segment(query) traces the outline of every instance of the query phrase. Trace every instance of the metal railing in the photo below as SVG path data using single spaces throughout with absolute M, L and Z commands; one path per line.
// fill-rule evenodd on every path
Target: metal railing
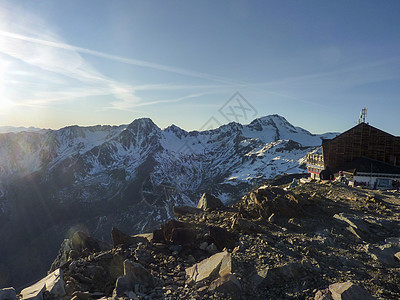
M 309 165 L 313 165 L 317 166 L 324 167 L 324 164 L 323 155 L 317 154 L 308 154 L 307 157 L 307 164 Z

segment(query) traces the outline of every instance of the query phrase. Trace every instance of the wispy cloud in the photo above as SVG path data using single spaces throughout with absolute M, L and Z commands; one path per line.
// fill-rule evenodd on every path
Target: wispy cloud
M 400 63 L 400 56 L 369 62 L 351 65 L 340 68 L 330 71 L 307 74 L 275 80 L 258 84 L 256 85 L 269 86 L 286 86 L 292 84 L 310 82 L 314 84 L 321 81 L 330 82 L 335 78 L 343 79 L 347 86 L 371 82 L 372 81 L 378 81 L 386 79 L 398 78 L 397 72 L 396 75 L 388 69 L 387 66 Z
M 8 94 L 4 92 L 2 96 L 12 98 L 15 104 L 21 106 L 42 106 L 76 100 L 83 97 L 104 96 L 111 96 L 109 109 L 133 110 L 138 106 L 145 106 L 158 104 L 164 101 L 145 101 L 138 96 L 138 91 L 183 90 L 210 90 L 233 84 L 232 80 L 211 75 L 145 61 L 121 57 L 68 44 L 59 36 L 50 30 L 50 26 L 35 16 L 31 15 L 24 11 L 18 10 L 19 17 L 17 21 L 11 19 L 15 12 L 15 7 L 2 5 L 0 9 L 0 55 L 14 59 L 14 68 L 10 68 L 8 78 L 3 78 L 3 81 L 9 83 Z M 86 54 L 125 64 L 192 77 L 209 80 L 220 84 L 198 85 L 150 84 L 137 86 L 120 82 L 109 77 L 95 69 L 80 55 Z M 167 102 L 176 102 L 194 98 L 193 93 Z M 29 80 L 21 80 L 21 76 L 26 78 L 30 76 Z M 43 86 L 48 78 L 48 86 Z M 23 94 L 22 90 L 30 90 Z M 13 85 L 15 89 L 11 91 Z
M 71 51 L 78 53 L 88 54 L 94 56 L 118 62 L 131 65 L 153 69 L 155 70 L 168 72 L 186 76 L 198 78 L 221 83 L 238 85 L 236 84 L 243 84 L 243 82 L 236 81 L 231 79 L 222 77 L 200 72 L 193 71 L 166 65 L 154 63 L 152 62 L 123 57 L 110 54 L 85 48 L 75 46 L 57 41 L 53 41 L 36 38 L 2 30 L 0 30 L 0 36 L 6 37 L 12 39 L 28 42 L 48 47 Z
M 174 103 L 180 102 L 191 99 L 200 98 L 210 93 L 199 93 L 197 94 L 190 94 L 185 96 L 172 99 L 163 99 L 151 101 L 142 102 L 135 105 L 135 112 L 137 107 L 155 105 Z M 110 107 L 106 107 L 105 109 L 115 109 L 129 111 L 133 111 L 132 107 L 130 105 L 129 101 L 113 101 Z

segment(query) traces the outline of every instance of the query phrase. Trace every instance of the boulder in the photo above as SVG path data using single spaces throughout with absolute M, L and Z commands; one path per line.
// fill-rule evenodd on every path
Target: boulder
M 214 279 L 218 277 L 218 276 L 222 276 L 226 274 L 231 273 L 232 269 L 232 261 L 231 254 L 226 251 L 217 253 L 206 259 L 192 266 L 193 267 L 186 268 L 186 274 L 188 277 L 188 282 L 194 281 L 195 282 L 199 282 L 206 279 Z
M 124 246 L 128 247 L 128 246 L 140 243 L 140 242 L 146 244 L 148 243 L 148 239 L 146 237 L 140 236 L 130 236 L 124 233 L 118 229 L 114 227 L 113 226 L 111 233 L 111 235 L 114 247 L 120 246 Z
M 124 262 L 124 275 L 117 279 L 114 292 L 114 296 L 122 296 L 130 291 L 134 291 L 136 285 L 136 289 L 140 285 L 142 288 L 153 287 L 155 283 L 153 277 L 148 270 L 144 268 L 141 264 L 133 262 L 127 259 Z
M 16 292 L 14 288 L 12 287 L 8 287 L 10 288 L 6 288 L 0 289 L 0 300 L 15 300 L 17 299 L 16 294 Z
M 43 295 L 45 291 L 49 292 L 49 293 L 56 298 L 60 298 L 66 295 L 65 288 L 65 284 L 62 271 L 58 269 L 53 272 L 33 285 L 22 290 L 20 294 L 22 299 L 30 299 L 34 300 L 43 299 Z
M 236 277 L 236 276 L 230 273 L 229 273 L 220 277 L 215 280 L 210 284 L 209 289 L 211 291 L 216 291 L 224 293 L 233 294 L 235 294 L 240 293 L 241 289 L 241 285 L 239 281 Z
M 349 281 L 348 282 L 331 284 L 329 287 L 329 291 L 331 292 L 332 299 L 335 300 L 371 300 L 375 299 L 368 291 L 361 287 Z
M 169 242 L 173 244 L 186 245 L 196 245 L 198 242 L 198 237 L 203 235 L 206 233 L 207 227 L 205 226 L 197 226 L 193 224 L 178 221 L 174 220 L 168 220 L 162 227 L 162 229 L 165 241 Z
M 208 193 L 204 193 L 200 199 L 198 203 L 197 208 L 198 208 L 204 211 L 212 210 L 224 207 L 224 204 L 219 199 Z
M 134 286 L 134 284 L 138 284 L 146 286 L 153 286 L 153 278 L 149 271 L 144 268 L 141 264 L 133 262 L 128 259 L 124 261 L 124 276 L 129 279 L 132 283 Z

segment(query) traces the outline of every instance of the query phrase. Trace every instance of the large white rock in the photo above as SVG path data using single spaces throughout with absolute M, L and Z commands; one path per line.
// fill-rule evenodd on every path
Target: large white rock
M 20 293 L 23 300 L 43 300 L 43 293 L 46 291 L 58 298 L 62 297 L 66 295 L 65 288 L 65 284 L 62 271 L 58 269 L 53 272 L 47 276 L 31 286 L 24 289 Z
M 222 276 L 226 274 L 231 273 L 232 269 L 232 263 L 231 254 L 226 251 L 217 253 L 210 257 L 186 269 L 186 275 L 190 278 L 187 280 L 198 282 L 208 278 Z

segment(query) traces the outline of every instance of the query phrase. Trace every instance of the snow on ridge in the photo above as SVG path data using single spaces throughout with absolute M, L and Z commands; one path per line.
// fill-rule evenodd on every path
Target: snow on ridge
M 255 164 L 243 161 L 248 157 L 250 162 L 258 157 L 266 164 L 271 160 L 276 164 L 276 160 L 268 154 L 271 149 L 276 150 L 287 145 L 288 141 L 292 140 L 304 147 L 313 147 L 321 145 L 321 138 L 331 138 L 336 135 L 332 133 L 320 135 L 314 135 L 299 127 L 294 127 L 284 118 L 278 115 L 272 115 L 256 119 L 249 124 L 245 125 L 233 122 L 221 126 L 213 130 L 188 132 L 174 125 L 161 130 L 150 118 L 137 119 L 128 125 L 112 126 L 91 126 L 87 127 L 71 126 L 56 130 L 50 130 L 38 133 L 28 132 L 13 134 L 0 135 L 0 141 L 4 139 L 8 142 L 0 144 L 0 178 L 12 174 L 28 174 L 38 170 L 43 166 L 50 168 L 54 167 L 67 158 L 80 157 L 87 160 L 88 166 L 92 166 L 89 173 L 93 175 L 109 168 L 128 168 L 133 170 L 141 160 L 141 156 L 146 157 L 155 151 L 161 152 L 163 159 L 176 156 L 206 161 L 210 166 L 217 166 L 221 169 L 232 173 L 234 168 L 239 168 L 244 163 Z M 261 174 L 261 168 L 254 165 L 251 169 L 252 176 L 256 177 Z M 272 166 L 277 171 L 287 171 L 282 166 Z M 265 171 L 262 176 L 272 175 L 274 171 Z M 7 148 L 7 143 L 13 144 L 16 149 Z M 95 151 L 107 151 L 102 153 L 102 157 Z M 304 149 L 302 153 L 308 150 Z
M 46 129 L 44 129 L 33 127 L 23 127 L 5 126 L 0 126 L 0 134 L 6 133 L 10 133 L 29 132 L 40 132 L 44 133 L 49 130 Z

